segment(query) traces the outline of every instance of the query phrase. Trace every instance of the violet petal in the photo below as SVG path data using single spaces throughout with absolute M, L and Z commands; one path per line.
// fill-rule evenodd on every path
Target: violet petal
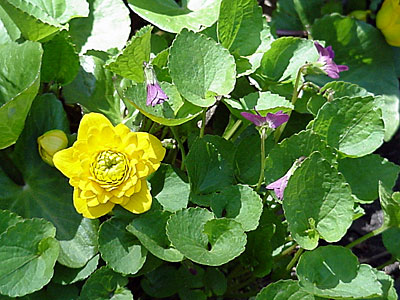
M 283 195 L 289 179 L 289 177 L 286 173 L 284 176 L 266 186 L 267 189 L 273 189 L 277 197 L 281 200 L 283 199 Z
M 257 114 L 250 113 L 246 112 L 241 112 L 241 115 L 245 118 L 250 121 L 256 126 L 262 126 L 267 122 L 266 117 L 262 117 L 261 115 Z
M 283 111 L 279 111 L 275 113 L 268 113 L 266 117 L 267 120 L 270 128 L 275 129 L 284 123 L 286 123 L 289 119 L 289 115 L 283 113 Z

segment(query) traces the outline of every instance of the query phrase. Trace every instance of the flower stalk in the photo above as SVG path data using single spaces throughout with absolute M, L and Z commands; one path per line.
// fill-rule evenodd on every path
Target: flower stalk
M 259 179 L 256 188 L 256 192 L 259 192 L 260 187 L 264 180 L 265 159 L 265 148 L 266 132 L 266 128 L 264 127 L 263 126 L 260 130 L 261 147 L 260 148 L 261 159 L 260 166 L 261 166 Z

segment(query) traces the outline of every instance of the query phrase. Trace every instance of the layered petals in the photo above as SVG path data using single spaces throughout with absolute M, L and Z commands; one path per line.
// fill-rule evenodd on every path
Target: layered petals
M 272 129 L 275 129 L 284 123 L 286 123 L 289 119 L 289 115 L 288 115 L 282 112 L 284 111 L 279 111 L 275 113 L 267 113 L 266 117 L 261 116 L 259 112 L 257 111 L 256 110 L 256 114 L 254 114 L 246 112 L 242 112 L 241 115 L 245 118 L 253 123 L 254 125 L 258 127 L 267 126 Z
M 119 204 L 134 213 L 142 213 L 150 209 L 152 200 L 146 182 L 146 177 L 158 169 L 166 151 L 157 138 L 148 133 L 132 132 L 123 123 L 114 127 L 108 119 L 101 114 L 91 113 L 84 116 L 80 125 L 78 132 L 77 140 L 72 147 L 58 152 L 54 156 L 55 166 L 66 176 L 70 178 L 70 183 L 74 188 L 74 205 L 77 211 L 87 218 L 97 218 L 106 214 L 112 210 L 115 204 Z

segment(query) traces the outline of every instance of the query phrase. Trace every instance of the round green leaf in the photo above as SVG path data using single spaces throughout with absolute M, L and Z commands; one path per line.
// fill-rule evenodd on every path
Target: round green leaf
M 349 66 L 349 71 L 340 73 L 341 80 L 357 84 L 375 95 L 384 95 L 383 100 L 379 105 L 382 111 L 382 116 L 385 123 L 385 140 L 387 141 L 397 130 L 399 123 L 399 84 L 394 66 L 393 52 L 392 47 L 388 45 L 379 29 L 372 25 L 354 18 L 345 17 L 338 14 L 327 15 L 315 22 L 311 29 L 311 32 L 314 39 L 326 40 L 326 45 L 331 45 L 335 53 L 335 62 L 338 64 L 344 64 Z M 326 76 L 320 76 L 314 79 L 321 85 L 331 79 Z
M 88 2 L 81 0 L 51 0 L 47 1 L 35 0 L 28 1 L 10 0 L 0 2 L 3 8 L 18 27 L 24 37 L 29 40 L 36 41 L 43 39 L 64 28 L 61 24 L 67 23 L 70 19 L 80 17 L 87 17 L 89 12 Z
M 234 59 L 227 50 L 213 40 L 203 35 L 183 29 L 176 37 L 171 47 L 169 57 L 169 68 L 172 80 L 183 97 L 195 105 L 203 107 L 209 107 L 215 103 L 215 96 L 228 94 L 233 90 L 236 79 L 236 72 Z
M 44 51 L 41 72 L 41 81 L 49 83 L 53 81 L 62 85 L 68 84 L 74 79 L 78 72 L 79 68 L 79 57 L 75 50 L 74 45 L 69 40 L 66 34 L 59 34 L 48 42 L 42 45 Z
M 87 261 L 97 253 L 97 220 L 85 220 L 75 211 L 72 201 L 72 187 L 68 184 L 68 180 L 56 169 L 43 162 L 38 152 L 37 138 L 46 132 L 53 129 L 59 129 L 69 133 L 69 125 L 61 102 L 52 94 L 45 94 L 35 99 L 25 124 L 25 128 L 15 146 L 12 156 L 12 160 L 17 170 L 22 176 L 22 183 L 14 183 L 0 167 L 0 208 L 10 210 L 26 218 L 35 217 L 43 218 L 51 222 L 57 229 L 56 237 L 61 247 L 59 260 L 72 267 L 83 267 Z M 85 251 L 78 250 L 83 248 Z
M 182 7 L 173 0 L 128 0 L 128 4 L 132 10 L 144 19 L 165 31 L 178 33 L 184 28 L 196 31 L 200 31 L 202 28 L 211 26 L 218 18 L 220 4 L 222 0 L 211 0 L 207 1 L 203 0 L 190 0 L 182 1 Z
M 77 75 L 74 81 L 64 87 L 62 91 L 66 101 L 66 103 L 71 104 L 78 103 L 84 107 L 88 111 L 101 113 L 111 120 L 114 125 L 121 123 L 123 118 L 120 111 L 120 97 L 114 91 L 113 78 L 113 73 L 104 68 L 104 61 L 98 57 L 86 55 L 80 56 L 80 62 L 81 66 Z
M 290 178 L 284 193 L 283 206 L 290 230 L 294 239 L 298 242 L 301 247 L 309 250 L 317 247 L 319 237 L 329 242 L 336 242 L 342 238 L 353 221 L 353 211 L 354 201 L 349 186 L 342 175 L 322 157 L 321 153 L 315 152 L 298 167 Z
M 79 53 L 83 54 L 90 50 L 97 50 L 106 51 L 112 48 L 116 48 L 120 49 L 125 46 L 131 30 L 130 25 L 129 10 L 124 4 L 124 3 L 118 0 L 89 0 L 90 8 L 89 16 L 86 18 L 75 19 L 70 22 L 70 28 L 69 32 L 75 45 L 76 45 Z
M 271 47 L 264 55 L 262 59 L 260 68 L 258 68 L 253 76 L 257 81 L 261 87 L 266 86 L 270 83 L 274 82 L 289 81 L 294 81 L 298 70 L 301 66 L 308 62 L 312 62 L 318 60 L 318 53 L 312 41 L 293 37 L 283 37 L 272 42 Z
M 400 193 L 396 192 L 392 194 L 391 190 L 381 182 L 379 182 L 379 193 L 380 203 L 383 211 L 384 217 L 384 227 L 400 227 Z
M 353 98 L 345 97 L 334 100 L 323 105 L 318 114 L 312 126 L 313 131 L 324 137 L 328 144 L 348 156 L 359 157 L 369 154 L 376 150 L 383 142 L 384 134 L 384 124 L 382 118 L 381 111 L 378 107 L 374 98 L 370 96 L 366 97 L 357 97 Z
M 177 293 L 181 287 L 182 283 L 180 279 L 178 271 L 173 266 L 165 264 L 153 271 L 145 275 L 141 282 L 141 286 L 146 293 L 152 297 L 158 298 L 162 298 L 169 297 Z
M 386 159 L 376 154 L 372 154 L 359 158 L 345 158 L 338 161 L 338 169 L 344 176 L 346 180 L 350 185 L 352 192 L 357 198 L 358 202 L 365 203 L 371 203 L 378 198 L 378 192 L 379 180 L 386 186 L 391 189 L 395 184 L 397 178 L 400 171 L 400 167 L 390 162 Z
M 97 268 L 99 260 L 100 255 L 98 254 L 88 261 L 88 263 L 84 267 L 80 268 L 69 268 L 64 266 L 60 264 L 56 264 L 55 269 L 54 278 L 53 276 L 52 281 L 63 285 L 69 285 L 74 283 L 85 279 L 93 273 Z
M 233 184 L 233 166 L 234 152 L 232 143 L 218 136 L 204 136 L 206 137 L 196 139 L 192 145 L 186 160 L 186 165 L 191 186 L 191 191 L 196 194 L 205 194 L 218 191 L 222 188 Z
M 258 194 L 251 188 L 245 185 L 235 185 L 223 189 L 217 193 L 210 194 L 210 199 L 211 207 L 214 213 L 218 218 L 222 217 L 231 218 L 240 223 L 244 231 L 256 230 L 263 208 L 262 201 Z
M 147 250 L 141 246 L 140 242 L 131 234 L 124 229 L 128 223 L 116 218 L 113 218 L 101 224 L 99 231 L 99 250 L 103 259 L 105 260 L 108 266 L 118 273 L 127 274 L 134 274 L 138 272 L 145 262 L 146 258 Z
M 24 127 L 25 120 L 30 108 L 39 88 L 41 61 L 43 52 L 40 44 L 28 41 L 22 44 L 17 44 L 12 42 L 0 45 L 0 63 L 3 67 L 0 71 L 0 150 L 14 144 Z
M 372 94 L 368 92 L 365 88 L 360 87 L 359 85 L 348 82 L 342 81 L 331 81 L 326 84 L 322 87 L 320 92 L 324 92 L 330 90 L 331 90 L 335 93 L 332 93 L 332 97 L 335 99 L 343 97 L 358 97 L 371 96 Z
M 0 210 L 0 233 L 1 233 L 5 232 L 8 228 L 23 220 L 23 218 L 22 218 L 16 214 L 11 212 L 12 211 L 4 210 Z
M 207 268 L 207 269 L 204 275 L 204 283 L 205 287 L 211 289 L 215 295 L 220 296 L 224 295 L 227 289 L 227 280 L 223 272 L 216 268 Z
M 168 237 L 174 246 L 185 256 L 195 262 L 201 264 L 214 266 L 218 266 L 232 260 L 239 255 L 245 250 L 246 236 L 240 224 L 232 219 L 214 219 L 214 215 L 206 209 L 198 208 L 191 208 L 177 212 L 169 218 L 166 229 Z
M 56 230 L 52 224 L 44 220 L 38 219 L 29 219 L 17 223 L 9 228 L 7 231 L 0 235 L 0 293 L 12 297 L 22 296 L 38 290 L 48 283 L 53 275 L 53 270 L 59 251 L 59 245 L 55 237 Z
M 128 283 L 128 279 L 106 267 L 102 267 L 90 276 L 83 286 L 80 295 L 80 299 L 90 299 L 103 300 L 118 299 L 118 295 L 123 292 L 126 293 L 124 289 L 120 289 Z M 129 291 L 128 292 L 128 296 L 130 295 L 131 297 L 121 299 L 133 299 Z
M 322 299 L 306 292 L 299 287 L 298 281 L 292 280 L 280 280 L 270 284 L 259 292 L 254 300 L 279 300 L 283 299 L 288 300 L 318 300 Z
M 396 227 L 391 227 L 393 228 L 389 228 L 382 233 L 382 240 L 387 250 L 398 260 L 400 260 L 400 248 L 398 243 L 400 239 L 400 228 Z
M 223 46 L 231 51 L 232 53 L 236 51 L 241 56 L 247 56 L 253 54 L 261 43 L 260 37 L 260 33 L 263 29 L 263 23 L 262 10 L 257 1 L 255 0 L 223 0 L 221 3 L 220 14 L 218 20 L 218 36 L 219 40 Z
M 166 235 L 166 224 L 170 214 L 169 212 L 158 210 L 152 210 L 144 214 L 143 214 L 134 219 L 126 228 L 130 232 L 135 235 L 146 249 L 157 257 L 166 261 L 175 262 L 181 261 L 183 259 L 183 255 L 179 251 L 172 247 Z
M 127 44 L 125 48 L 116 56 L 111 59 L 107 64 L 106 67 L 115 73 L 132 80 L 138 83 L 144 82 L 144 77 L 143 62 L 147 62 L 150 60 L 150 56 L 151 46 L 150 46 L 152 26 L 145 26 L 138 31 Z
M 16 25 L 0 5 L 0 44 L 2 44 L 15 41 L 20 38 L 21 34 L 21 33 L 17 26 Z
M 82 218 L 78 228 L 76 228 L 75 235 L 71 239 L 67 240 L 60 240 L 60 253 L 58 258 L 58 262 L 66 266 L 73 268 L 79 268 L 84 266 L 98 251 L 98 235 L 97 233 L 99 225 L 99 220 L 91 220 L 86 218 Z
M 269 153 L 265 163 L 265 182 L 270 183 L 285 175 L 296 160 L 302 156 L 309 156 L 312 152 L 317 151 L 321 153 L 327 161 L 329 161 L 332 165 L 336 159 L 336 155 L 335 150 L 325 144 L 321 137 L 310 130 L 306 130 L 291 136 L 285 139 L 273 148 Z
M 353 298 L 357 299 L 364 298 L 370 298 L 374 296 L 382 296 L 383 293 L 382 288 L 373 269 L 368 265 L 359 265 L 357 257 L 348 249 L 338 246 L 324 246 L 303 254 L 300 258 L 296 271 L 299 278 L 299 283 L 303 290 L 311 294 L 327 298 Z
M 187 207 L 189 196 L 190 191 L 190 187 L 188 183 L 183 180 L 177 170 L 170 165 L 162 164 L 155 174 L 151 177 L 150 181 L 152 188 L 152 194 L 162 206 L 165 210 L 170 212 L 174 212 Z M 158 189 L 157 193 L 154 192 Z
M 176 126 L 191 120 L 201 113 L 201 108 L 197 107 L 183 99 L 174 85 L 166 82 L 161 82 L 160 85 L 169 98 L 168 100 L 155 106 L 147 106 L 146 103 L 147 93 L 145 84 L 138 84 L 127 88 L 124 93 L 125 98 L 137 109 L 143 114 L 155 122 L 169 126 Z

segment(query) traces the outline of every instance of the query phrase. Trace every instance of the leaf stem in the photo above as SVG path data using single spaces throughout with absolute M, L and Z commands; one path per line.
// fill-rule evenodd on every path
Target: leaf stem
M 181 170 L 184 170 L 185 166 L 186 155 L 185 151 L 184 146 L 181 139 L 180 138 L 175 128 L 176 127 L 171 126 L 170 129 L 173 135 L 175 140 L 177 141 L 179 149 L 181 153 L 182 159 L 181 166 Z
M 201 124 L 200 133 L 199 137 L 201 138 L 205 137 L 204 136 L 206 121 L 206 116 L 207 108 L 204 108 L 204 109 L 202 113 L 202 122 Z
M 242 120 L 238 119 L 233 125 L 223 136 L 226 140 L 229 140 L 240 126 L 242 124 Z
M 352 248 L 357 245 L 368 239 L 380 234 L 386 230 L 388 228 L 385 226 L 381 226 L 381 227 L 364 235 L 352 242 L 345 246 L 345 247 L 349 249 Z
M 392 264 L 398 260 L 394 257 L 391 258 L 391 259 L 381 265 L 377 267 L 376 268 L 376 269 L 381 270 L 385 268 L 387 266 Z
M 293 251 L 298 245 L 299 244 L 295 243 L 293 245 L 284 250 L 280 253 L 280 256 L 285 256 L 293 252 Z
M 264 180 L 264 176 L 265 160 L 265 148 L 266 128 L 264 127 L 262 127 L 260 132 L 261 144 L 261 167 L 259 179 L 255 190 L 258 192 Z
M 289 272 L 296 263 L 300 257 L 304 250 L 303 248 L 299 248 L 299 249 L 295 254 L 291 261 L 289 263 L 286 268 L 287 272 L 288 270 Z

